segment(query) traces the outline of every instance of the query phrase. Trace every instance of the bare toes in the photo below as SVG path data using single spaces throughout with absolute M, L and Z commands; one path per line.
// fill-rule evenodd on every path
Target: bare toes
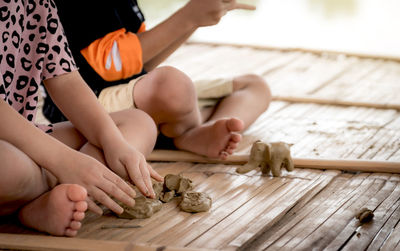
M 76 236 L 77 235 L 77 231 L 75 230 L 70 229 L 66 229 L 65 234 L 65 236 L 72 237 Z
M 67 190 L 67 195 L 70 200 L 76 202 L 78 202 L 86 200 L 87 196 L 87 192 L 85 188 L 81 186 L 74 184 L 70 184 Z
M 79 201 L 75 203 L 75 210 L 80 212 L 84 212 L 88 209 L 88 205 L 86 201 Z
M 76 231 L 80 229 L 82 224 L 81 223 L 80 221 L 72 221 L 70 224 L 70 229 L 75 230 L 76 230 Z
M 240 142 L 242 138 L 241 134 L 236 133 L 232 133 L 231 136 L 231 142 L 235 142 L 236 143 Z
M 84 219 L 85 215 L 85 214 L 86 213 L 77 211 L 75 212 L 74 212 L 73 216 L 73 220 L 78 221 L 80 221 Z

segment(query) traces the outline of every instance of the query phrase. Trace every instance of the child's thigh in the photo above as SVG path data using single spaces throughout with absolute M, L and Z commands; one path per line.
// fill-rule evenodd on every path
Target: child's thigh
M 25 202 L 30 201 L 49 189 L 50 186 L 49 181 L 49 177 L 44 173 L 42 168 L 37 165 L 29 156 L 15 146 L 5 141 L 0 140 L 0 157 L 1 161 L 0 166 L 0 173 L 4 174 L 0 176 L 0 204 L 6 203 L 8 201 L 16 201 Z
M 157 136 L 157 129 L 154 121 L 148 114 L 141 110 L 133 108 L 126 109 L 116 112 L 110 114 L 112 118 L 120 130 L 126 140 L 144 154 L 147 154 L 151 152 L 154 146 Z
M 87 141 L 85 137 L 73 126 L 71 122 L 67 121 L 66 122 L 62 122 L 54 124 L 53 132 L 50 133 L 51 136 L 70 147 L 77 150 L 81 148 Z

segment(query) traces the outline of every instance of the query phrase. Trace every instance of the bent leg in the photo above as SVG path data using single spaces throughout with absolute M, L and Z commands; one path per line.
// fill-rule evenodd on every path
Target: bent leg
M 207 114 L 203 119 L 204 122 L 216 121 L 222 118 L 237 118 L 243 121 L 244 127 L 243 129 L 247 129 L 262 113 L 266 111 L 271 101 L 271 92 L 265 80 L 256 75 L 251 74 L 237 77 L 233 79 L 233 93 L 227 97 L 223 98 L 211 114 Z
M 271 97 L 270 91 L 267 84 L 261 77 L 254 75 L 245 75 L 233 79 L 233 93 L 221 100 L 219 104 L 214 108 L 202 111 L 202 125 L 191 130 L 175 140 L 176 145 L 182 149 L 187 149 L 211 157 L 218 157 L 225 159 L 228 155 L 233 153 L 241 139 L 240 132 L 247 128 L 268 108 Z
M 155 125 L 152 119 L 145 113 L 137 109 L 128 109 L 112 113 L 110 115 L 114 121 L 124 137 L 131 145 L 145 156 L 147 156 L 153 150 L 157 134 Z M 104 164 L 106 163 L 102 150 L 87 141 L 74 127 L 70 122 L 63 122 L 55 125 L 53 133 L 51 133 L 52 136 L 65 143 L 71 147 L 91 156 L 95 158 Z M 124 179 L 128 179 L 129 177 L 125 169 L 121 170 L 112 170 L 117 174 Z
M 7 142 L 0 140 L 0 157 L 3 161 L 0 165 L 1 173 L 6 173 L 10 175 L 6 175 L 0 176 L 0 215 L 8 215 L 19 211 L 19 216 L 21 223 L 29 227 L 55 235 L 75 236 L 80 227 L 87 207 L 86 200 L 86 191 L 83 187 L 76 185 L 60 185 L 52 189 L 51 178 L 46 175 L 42 168 L 36 165 L 26 154 Z
M 151 116 L 155 122 L 161 133 L 168 137 L 173 138 L 181 135 L 188 130 L 192 128 L 200 125 L 200 113 L 197 107 L 197 95 L 193 84 L 190 78 L 182 72 L 172 67 L 164 66 L 156 69 L 152 71 L 136 83 L 133 93 L 133 98 L 138 109 L 142 110 Z

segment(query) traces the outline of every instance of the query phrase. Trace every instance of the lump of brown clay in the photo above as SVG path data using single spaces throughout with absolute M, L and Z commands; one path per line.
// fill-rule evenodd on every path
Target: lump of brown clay
M 166 191 L 161 193 L 159 197 L 159 201 L 160 199 L 161 201 L 166 203 L 170 201 L 174 198 L 175 194 L 175 190 L 170 190 L 172 191 Z
M 121 215 L 118 215 L 118 217 L 128 219 L 139 219 L 148 218 L 152 216 L 152 215 L 160 210 L 162 206 L 162 202 L 157 199 L 151 199 L 144 197 L 138 197 L 136 198 L 135 199 L 135 205 L 133 208 L 129 207 L 123 203 L 119 202 L 118 204 L 122 207 L 123 207 L 124 211 Z
M 165 187 L 169 190 L 175 190 L 175 192 L 179 194 L 192 189 L 193 187 L 191 179 L 185 178 L 181 175 L 179 175 L 169 174 L 164 177 L 164 181 Z
M 280 177 L 281 173 L 281 168 L 285 168 L 288 172 L 294 170 L 294 166 L 293 161 L 290 154 L 290 145 L 284 142 L 280 142 L 264 143 L 258 140 L 253 144 L 249 158 L 249 161 L 244 166 L 238 167 L 236 171 L 239 173 L 245 173 L 254 169 L 260 168 L 263 174 L 268 174 L 271 172 L 274 177 Z
M 164 188 L 164 183 L 160 182 L 157 182 L 153 183 L 153 189 L 156 196 L 155 195 L 156 200 L 157 198 L 158 200 L 163 192 Z
M 374 216 L 373 211 L 366 208 L 364 208 L 360 210 L 360 211 L 356 216 L 357 219 L 363 224 L 369 222 L 373 219 Z
M 182 200 L 179 206 L 180 206 L 181 210 L 185 211 L 186 212 L 204 212 L 208 211 L 211 207 L 212 201 L 210 197 L 205 193 L 201 192 L 189 191 L 185 191 L 182 196 Z
M 180 181 L 179 182 L 179 186 L 177 190 L 176 189 L 176 193 L 180 194 L 187 191 L 192 190 L 193 188 L 192 180 L 191 180 L 187 178 L 181 177 Z

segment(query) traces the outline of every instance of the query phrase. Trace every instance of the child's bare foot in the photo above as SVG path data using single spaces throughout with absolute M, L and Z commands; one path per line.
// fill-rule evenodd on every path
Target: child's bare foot
M 85 216 L 85 212 L 87 209 L 87 204 L 86 200 L 87 196 L 87 192 L 85 188 L 75 184 L 62 184 L 55 187 L 50 191 L 42 195 L 21 209 L 19 213 L 20 222 L 29 227 L 58 236 L 69 236 L 71 237 L 76 235 L 81 226 L 81 222 Z
M 244 129 L 243 121 L 235 118 L 231 118 L 229 119 L 221 119 L 214 122 L 202 124 L 198 127 L 192 129 L 174 140 L 175 145 L 180 149 L 189 151 L 212 158 L 217 158 L 226 159 L 227 156 L 233 153 L 241 139 L 241 135 L 238 133 Z

